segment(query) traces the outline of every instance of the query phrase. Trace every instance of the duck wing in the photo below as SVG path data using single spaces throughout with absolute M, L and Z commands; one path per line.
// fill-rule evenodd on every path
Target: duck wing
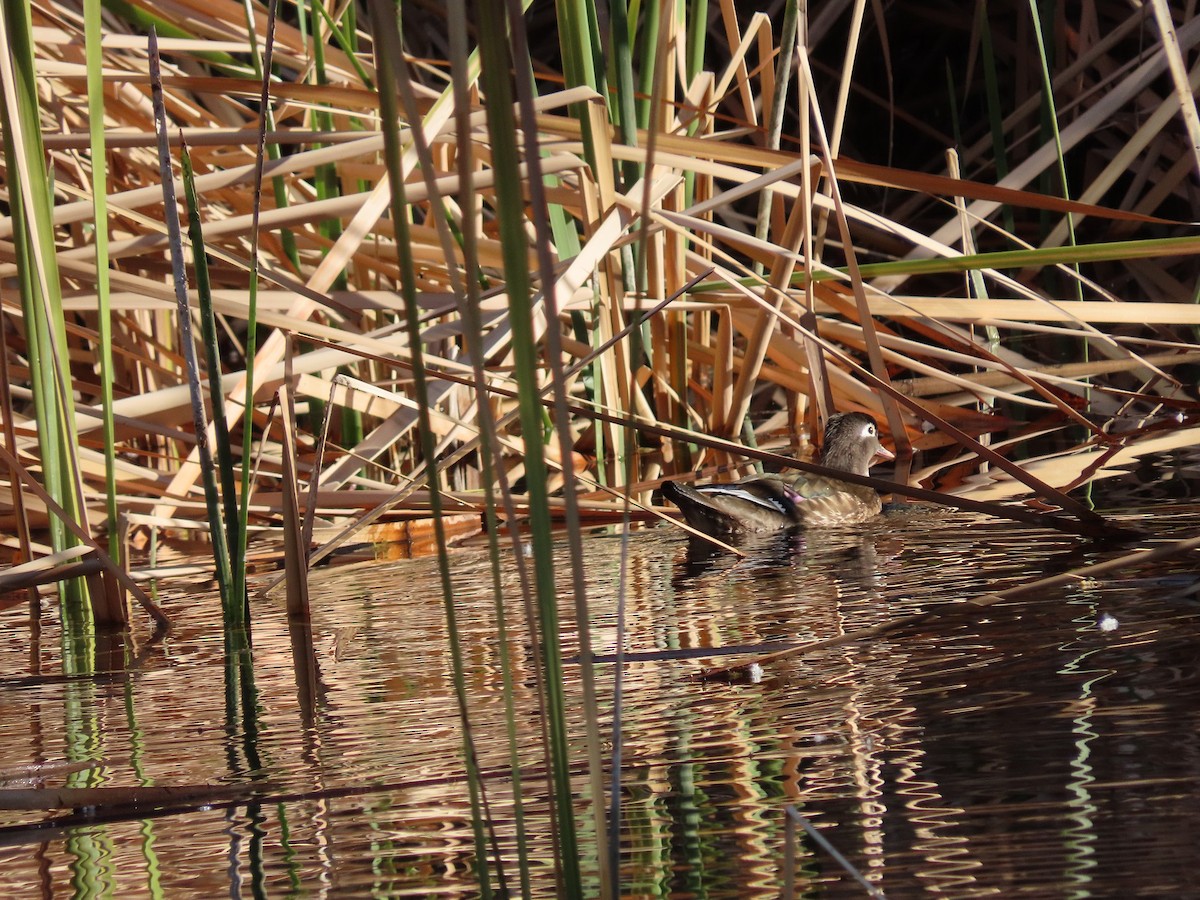
M 850 524 L 866 521 L 878 515 L 882 509 L 882 503 L 876 491 L 869 487 L 855 485 L 829 477 L 801 475 L 788 483 L 797 521 L 806 526 Z
M 772 531 L 800 524 L 796 508 L 797 497 L 786 480 L 775 476 L 759 476 L 735 482 L 705 485 L 698 487 L 672 482 L 665 483 L 662 489 L 663 495 L 679 507 L 689 525 L 708 534 L 718 535 L 754 531 Z

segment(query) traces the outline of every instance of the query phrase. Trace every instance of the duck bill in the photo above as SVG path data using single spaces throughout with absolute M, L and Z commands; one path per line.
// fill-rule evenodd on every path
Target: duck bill
M 873 458 L 873 462 L 878 461 L 884 461 L 896 459 L 894 452 L 880 445 L 874 454 Z

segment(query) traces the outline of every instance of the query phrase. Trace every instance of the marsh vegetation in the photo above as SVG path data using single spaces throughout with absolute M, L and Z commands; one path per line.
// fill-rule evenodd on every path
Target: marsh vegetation
M 308 572 L 354 546 L 405 539 L 434 550 L 477 880 L 485 891 L 528 889 L 531 865 L 520 823 L 497 844 L 472 736 L 472 645 L 458 631 L 452 544 L 475 534 L 492 561 L 476 574 L 496 606 L 490 629 L 502 691 L 513 691 L 510 629 L 525 639 L 543 732 L 536 749 L 512 741 L 508 786 L 536 755 L 558 839 L 544 854 L 564 895 L 620 893 L 621 865 L 619 686 L 603 716 L 594 667 L 584 529 L 602 525 L 621 535 L 671 515 L 656 493 L 666 479 L 725 480 L 811 458 L 811 437 L 834 411 L 869 411 L 899 460 L 881 492 L 1022 523 L 1022 534 L 1102 538 L 1126 527 L 1090 502 L 1089 487 L 1152 454 L 1182 453 L 1200 438 L 1200 238 L 1194 225 L 1200 138 L 1195 99 L 1200 21 L 1177 4 L 954 4 L 530 3 L 430 4 L 103 0 L 6 2 L 0 44 L 4 145 L 0 168 L 0 454 L 2 542 L 23 566 L 0 576 L 35 628 L 50 609 L 61 646 L 49 669 L 88 680 L 124 654 L 137 663 L 160 651 L 174 617 L 149 589 L 189 575 L 165 550 L 185 539 L 220 586 L 211 626 L 222 635 L 230 728 L 254 731 L 254 605 L 286 589 L 301 707 L 316 716 L 326 677 L 312 639 Z M 569 707 L 563 689 L 566 656 L 578 691 Z M 78 763 L 92 725 L 76 718 Z M 520 732 L 512 702 L 500 714 Z

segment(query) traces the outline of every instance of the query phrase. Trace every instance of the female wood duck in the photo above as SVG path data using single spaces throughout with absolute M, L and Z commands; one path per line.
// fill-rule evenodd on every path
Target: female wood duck
M 679 507 L 689 525 L 709 535 L 717 536 L 748 532 L 769 531 L 798 526 L 854 524 L 874 517 L 881 512 L 881 500 L 873 489 L 826 477 L 802 474 L 797 476 L 759 475 L 728 483 L 712 484 L 697 487 L 669 481 L 662 486 L 663 495 Z M 892 459 L 895 455 L 880 444 L 876 420 L 866 413 L 852 412 L 832 416 L 827 423 L 820 461 L 826 467 L 865 476 L 874 458 Z

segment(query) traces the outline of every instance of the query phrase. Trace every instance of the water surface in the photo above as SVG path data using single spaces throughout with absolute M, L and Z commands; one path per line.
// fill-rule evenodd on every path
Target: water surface
M 624 896 L 777 897 L 781 889 L 785 805 L 792 804 L 887 896 L 1164 897 L 1196 893 L 1200 720 L 1200 570 L 1195 555 L 981 610 L 963 603 L 972 597 L 1126 553 L 1060 535 L 953 513 L 906 510 L 887 515 L 863 528 L 775 536 L 744 559 L 697 549 L 676 531 L 660 527 L 631 535 L 623 568 L 621 539 L 599 534 L 584 540 L 593 650 L 616 652 L 618 600 L 625 599 L 621 885 Z M 450 658 L 435 562 L 417 560 L 323 569 L 313 574 L 316 684 L 298 686 L 284 610 L 275 600 L 254 601 L 254 675 L 228 692 L 218 598 L 197 586 L 170 587 L 162 599 L 180 624 L 134 668 L 85 679 L 57 677 L 60 641 L 48 612 L 36 661 L 21 610 L 9 610 L 0 647 L 0 769 L 79 759 L 104 760 L 93 772 L 48 781 L 51 786 L 259 785 L 260 800 L 89 823 L 50 812 L 0 811 L 0 885 L 5 896 L 475 896 L 471 815 L 462 773 L 459 715 L 448 681 Z M 478 756 L 511 889 L 518 894 L 501 654 L 486 550 L 470 546 L 453 551 L 455 595 Z M 555 896 L 533 656 L 510 553 L 503 566 L 524 807 L 536 896 Z M 751 657 L 776 641 L 844 636 L 922 610 L 935 613 L 922 624 L 769 663 L 758 682 L 701 679 L 704 668 Z M 582 865 L 594 889 L 597 864 L 588 789 L 579 666 L 568 661 L 566 672 Z M 803 834 L 797 846 L 797 891 L 806 896 L 861 897 L 863 890 Z M 1141 548 L 1193 535 L 1200 524 L 1194 507 L 1164 507 L 1134 519 L 1154 533 Z M 560 547 L 562 640 L 568 657 L 578 649 L 565 543 Z M 615 666 L 597 666 L 607 753 Z M 236 711 L 241 697 L 251 697 L 253 714 Z

